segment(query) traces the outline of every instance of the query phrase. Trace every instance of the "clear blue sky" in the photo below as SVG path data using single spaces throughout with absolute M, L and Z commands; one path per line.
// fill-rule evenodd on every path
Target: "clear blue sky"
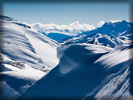
M 127 3 L 91 3 L 87 2 L 89 3 L 7 3 L 3 4 L 4 8 L 4 15 L 15 18 L 21 22 L 35 23 L 37 22 L 46 24 L 53 23 L 60 25 L 65 24 L 67 25 L 75 21 L 79 21 L 80 23 L 84 23 L 94 25 L 96 26 L 97 23 L 102 20 L 106 21 L 115 20 L 128 20 L 129 18 L 129 4 Z

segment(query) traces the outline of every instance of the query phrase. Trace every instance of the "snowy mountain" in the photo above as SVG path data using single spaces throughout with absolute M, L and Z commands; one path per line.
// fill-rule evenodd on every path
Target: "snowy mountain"
M 3 78 L 0 80 L 0 84 L 2 85 L 3 89 L 3 93 L 2 95 L 3 99 L 6 98 L 18 97 L 19 96 L 27 89 L 31 86 L 37 81 L 45 75 L 53 68 L 58 64 L 57 51 L 57 47 L 61 46 L 55 41 L 41 34 L 36 32 L 29 27 L 31 26 L 28 26 L 17 21 L 12 18 L 4 16 L 0 16 L 0 20 L 3 28 L 1 30 L 3 34 L 0 34 L 3 39 L 2 43 L 0 43 L 4 45 L 3 46 L 1 54 L 2 58 L 1 60 L 2 64 L 2 68 L 3 70 L 0 74 Z
M 60 48 L 58 54 L 60 58 L 60 62 L 57 67 L 51 70 L 49 74 L 48 74 L 40 80 L 33 86 L 26 91 L 18 100 L 28 100 L 28 98 L 35 98 L 39 100 L 41 99 L 52 100 L 56 99 L 61 100 L 132 100 L 132 96 L 129 91 L 130 87 L 129 83 L 130 77 L 129 73 L 130 63 L 131 58 L 130 53 L 133 49 L 126 49 L 128 48 L 122 49 L 122 48 L 118 50 L 112 48 L 101 46 L 90 44 L 85 44 L 81 43 L 83 44 L 76 44 L 64 46 Z
M 59 30 L 55 31 L 57 32 L 49 31 L 46 32 L 47 28 L 43 26 L 44 29 L 42 30 L 35 29 L 30 25 L 22 23 L 12 18 L 4 16 L 0 16 L 0 22 L 2 23 L 2 27 L 1 31 L 4 34 L 0 34 L 3 39 L 2 43 L 3 45 L 2 51 L 0 55 L 0 60 L 2 63 L 2 69 L 3 69 L 0 73 L 1 78 L 0 83 L 0 89 L 2 89 L 2 94 L 0 94 L 0 99 L 5 100 L 15 99 L 16 100 L 27 100 L 31 99 L 52 100 L 58 99 L 59 100 L 106 100 L 132 100 L 131 88 L 129 81 L 131 80 L 130 73 L 131 60 L 133 59 L 130 53 L 133 51 L 133 47 L 130 41 L 132 40 L 132 36 L 130 33 L 131 23 L 124 21 L 116 22 L 112 22 L 106 23 L 100 27 L 96 29 L 91 30 L 87 30 L 81 33 L 75 33 L 77 36 L 73 36 L 63 31 L 59 34 Z M 82 27 L 78 23 L 70 25 L 73 30 L 77 27 L 75 32 Z M 60 29 L 57 26 L 52 29 Z M 58 43 L 62 41 L 64 43 Z
M 132 35 L 130 32 L 131 27 L 131 23 L 125 21 L 122 21 L 118 22 L 110 22 L 106 23 L 102 26 L 93 30 L 81 33 L 80 35 L 76 36 L 65 41 L 64 40 L 64 44 L 80 43 L 89 43 L 99 45 L 107 46 L 111 47 L 115 47 L 119 45 L 129 45 L 130 43 L 130 42 Z
M 64 39 L 66 39 L 72 36 L 75 36 L 85 31 L 87 31 L 91 30 L 95 28 L 93 25 L 83 24 L 81 24 L 77 21 L 74 22 L 69 25 L 61 25 L 51 24 L 47 24 L 35 23 L 31 24 L 25 23 L 30 26 L 32 26 L 30 27 L 38 32 L 42 33 L 47 36 L 59 42 Z

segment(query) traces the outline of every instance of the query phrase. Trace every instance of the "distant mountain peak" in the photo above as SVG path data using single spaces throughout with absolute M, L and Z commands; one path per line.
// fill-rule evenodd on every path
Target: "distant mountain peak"
M 102 27 L 105 26 L 103 27 L 107 26 L 111 26 L 121 24 L 119 25 L 127 24 L 129 23 L 125 20 L 121 20 L 123 21 L 119 21 L 113 22 L 114 21 L 110 22 L 106 22 L 102 25 L 104 26 L 100 26 Z
M 65 44 L 78 43 L 88 43 L 100 45 L 113 47 L 113 48 L 120 45 L 130 44 L 129 40 L 130 36 L 128 36 L 130 33 L 130 23 L 125 20 L 121 20 L 123 21 L 117 21 L 105 22 L 102 26 L 97 28 L 93 30 L 84 32 L 77 36 L 72 38 L 73 39 L 69 39 L 66 41 L 64 41 Z

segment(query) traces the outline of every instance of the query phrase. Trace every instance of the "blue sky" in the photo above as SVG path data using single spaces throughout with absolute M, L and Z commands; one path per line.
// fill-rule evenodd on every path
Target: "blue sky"
M 42 23 L 46 24 L 53 23 L 60 25 L 65 24 L 67 25 L 75 21 L 80 21 L 78 22 L 83 23 L 90 24 L 96 26 L 99 21 L 104 20 L 102 21 L 119 20 L 128 20 L 129 18 L 129 4 L 127 3 L 91 3 L 87 2 L 89 3 L 6 3 L 2 6 L 4 6 L 4 15 L 15 18 L 21 22 L 36 23 Z

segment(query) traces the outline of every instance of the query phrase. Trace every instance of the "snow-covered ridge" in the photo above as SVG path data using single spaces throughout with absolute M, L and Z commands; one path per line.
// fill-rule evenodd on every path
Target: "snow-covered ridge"
M 47 36 L 48 37 L 53 39 L 59 42 L 64 44 L 79 43 L 90 43 L 100 45 L 108 46 L 112 47 L 116 47 L 117 45 L 128 44 L 130 43 L 130 37 L 132 36 L 129 36 L 130 34 L 131 23 L 124 20 L 121 20 L 117 21 L 103 22 L 103 21 L 99 23 L 100 25 L 99 27 L 95 28 L 94 26 L 86 24 L 81 24 L 77 21 L 69 25 L 65 25 L 47 24 L 36 23 L 34 24 L 29 24 L 30 27 L 36 31 L 41 33 Z
M 116 22 L 107 22 L 105 23 L 100 27 L 90 31 L 84 32 L 79 35 L 66 40 L 65 40 L 63 44 L 79 43 L 89 43 L 99 45 L 107 46 L 112 47 L 116 47 L 122 45 L 127 45 L 131 44 L 131 33 L 130 31 L 131 27 L 131 23 L 127 22 L 123 20 L 124 21 Z
M 1 84 L 5 85 L 3 87 L 4 94 L 2 95 L 7 98 L 16 97 L 16 98 L 19 96 L 27 89 L 44 76 L 53 68 L 58 64 L 59 60 L 57 57 L 57 47 L 61 46 L 55 41 L 31 29 L 30 26 L 23 24 L 16 20 L 15 20 L 12 18 L 4 16 L 0 16 L 0 20 L 3 22 L 2 26 L 2 30 L 3 34 L 1 34 L 3 39 L 3 43 L 2 41 L 3 46 L 1 54 L 2 56 L 1 63 L 2 61 L 2 67 L 3 71 L 1 72 L 0 73 L 1 76 L 4 76 L 4 79 L 0 81 L 0 85 Z M 15 92 L 9 92 L 11 91 L 17 91 Z

